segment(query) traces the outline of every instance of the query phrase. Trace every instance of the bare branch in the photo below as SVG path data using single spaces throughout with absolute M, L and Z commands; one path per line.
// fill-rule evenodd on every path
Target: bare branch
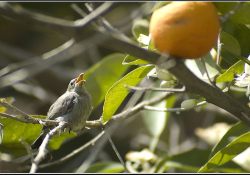
M 16 113 L 17 114 L 21 115 L 23 117 L 28 120 L 33 120 L 33 118 L 29 116 L 25 113 L 19 109 L 15 107 L 10 104 L 7 103 L 9 102 L 5 101 L 7 100 L 3 98 L 3 99 L 0 100 L 0 104 L 6 108 Z
M 9 118 L 20 122 L 27 123 L 39 124 L 39 121 L 38 120 L 34 118 L 35 119 L 25 119 L 18 117 L 16 117 L 16 116 L 4 113 L 0 113 L 0 116 Z
M 123 160 L 115 146 L 109 134 L 110 133 L 106 133 L 108 136 L 109 141 L 118 158 L 122 164 L 124 168 L 126 173 L 129 173 L 128 169 L 127 169 L 125 164 Z
M 157 91 L 172 92 L 185 92 L 185 86 L 183 86 L 183 87 L 179 89 L 175 88 L 167 88 L 151 87 L 139 87 L 126 85 L 124 86 L 130 90 L 137 91 L 142 91 L 140 90 L 147 91 Z
M 220 22 L 222 23 L 226 22 L 229 18 L 235 14 L 236 12 L 245 2 L 237 2 L 237 5 L 231 10 L 227 13 L 220 17 Z
M 17 20 L 20 21 L 27 23 L 27 22 L 40 25 L 40 26 L 52 28 L 59 30 L 59 33 L 62 29 L 69 28 L 80 28 L 84 27 L 92 21 L 99 17 L 99 16 L 104 14 L 113 7 L 116 3 L 112 2 L 106 2 L 104 3 L 100 6 L 92 13 L 91 13 L 85 17 L 85 18 L 74 21 L 70 21 L 58 18 L 56 18 L 48 16 L 42 14 L 29 11 L 24 9 L 20 6 L 16 6 L 14 7 L 10 6 L 7 2 L 1 2 L 0 5 L 0 14 L 4 15 Z
M 206 101 L 204 101 L 197 104 L 197 105 L 191 108 L 160 108 L 149 106 L 144 106 L 144 109 L 149 110 L 161 112 L 179 112 L 189 110 L 199 106 L 202 106 L 208 104 Z
M 34 173 L 36 172 L 38 168 L 38 164 L 45 158 L 46 152 L 46 148 L 51 138 L 55 135 L 56 135 L 56 133 L 62 130 L 67 127 L 67 123 L 63 122 L 60 122 L 58 126 L 53 129 L 47 134 L 42 143 L 39 149 L 39 151 L 37 155 L 32 164 L 30 171 L 30 173 Z

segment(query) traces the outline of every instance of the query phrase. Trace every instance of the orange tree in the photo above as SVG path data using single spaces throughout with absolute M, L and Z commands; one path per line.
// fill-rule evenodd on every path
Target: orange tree
M 249 18 L 250 2 L 216 2 L 212 4 L 219 16 L 220 30 L 216 44 L 202 56 L 196 59 L 175 58 L 176 55 L 167 55 L 152 41 L 154 37 L 149 31 L 150 21 L 153 12 L 169 2 L 123 3 L 114 2 L 82 3 L 18 3 L 1 2 L 0 7 L 0 41 L 1 65 L 0 76 L 0 152 L 0 172 L 125 172 L 142 172 L 146 173 L 177 172 L 249 172 L 248 159 L 250 112 L 248 104 L 249 89 L 250 41 Z M 49 106 L 66 90 L 69 80 L 78 76 L 80 72 L 85 72 L 86 87 L 93 99 L 93 111 L 82 131 L 67 133 L 59 130 L 68 125 L 45 120 Z M 57 126 L 48 133 L 48 138 L 43 141 L 45 146 L 36 151 L 30 150 L 30 145 L 40 134 L 42 125 L 53 125 Z M 209 13 L 203 10 L 191 18 L 197 18 Z M 186 34 L 184 30 L 178 37 Z M 172 39 L 162 37 L 163 41 Z M 198 28 L 197 32 L 204 29 Z M 203 23 L 210 27 L 209 23 Z M 181 47 L 177 43 L 176 48 Z

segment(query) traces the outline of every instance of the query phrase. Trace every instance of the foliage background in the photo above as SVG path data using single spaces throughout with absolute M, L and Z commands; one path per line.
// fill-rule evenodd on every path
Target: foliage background
M 94 46 L 85 53 L 65 62 L 56 65 L 26 80 L 8 87 L 0 88 L 0 97 L 15 97 L 13 105 L 29 114 L 46 115 L 50 106 L 59 96 L 65 92 L 69 81 L 73 78 L 78 76 L 81 72 L 85 72 L 92 66 L 96 64 L 105 57 L 115 52 L 99 46 Z M 238 120 L 224 110 L 210 104 L 201 110 L 191 110 L 178 113 L 169 113 L 166 124 L 159 138 L 159 141 L 156 147 L 157 152 L 161 155 L 167 154 L 174 155 L 194 148 L 199 149 L 207 149 L 211 150 L 214 147 L 209 145 L 195 135 L 195 130 L 199 127 L 205 128 L 219 122 L 225 122 L 229 124 L 235 124 Z M 15 63 L 38 56 L 51 50 L 66 42 L 68 38 L 59 35 L 54 31 L 47 31 L 37 28 L 32 28 L 28 25 L 21 25 L 0 15 L 0 69 L 3 69 L 7 64 Z M 153 137 L 143 117 L 143 113 L 139 113 L 134 116 L 124 121 L 120 127 L 115 132 L 112 137 L 113 141 L 122 157 L 124 158 L 129 151 L 140 151 L 149 147 Z M 104 16 L 112 25 L 121 30 L 128 36 L 135 41 L 131 28 L 135 19 L 131 14 L 144 3 L 140 2 L 122 2 L 113 10 Z M 12 4 L 18 4 L 32 11 L 47 15 L 69 20 L 74 20 L 82 18 L 70 8 L 70 2 L 13 2 Z M 240 52 L 238 56 L 248 57 L 250 51 L 249 46 L 250 38 L 249 29 L 247 25 L 250 22 L 241 18 L 247 14 L 240 12 L 245 15 L 238 15 L 222 25 L 224 31 L 235 38 L 239 44 Z M 66 142 L 57 150 L 50 151 L 52 159 L 55 160 L 71 152 L 90 140 L 102 130 L 99 128 L 88 130 L 80 136 L 74 137 L 70 141 Z M 91 149 L 91 147 L 61 164 L 39 170 L 38 172 L 67 173 L 74 171 L 85 159 Z M 98 156 L 96 162 L 115 162 L 120 163 L 110 144 L 108 142 Z M 230 58 L 226 60 L 223 59 L 220 66 L 225 70 L 240 60 L 236 54 L 237 50 L 233 49 L 233 54 L 222 49 L 222 58 Z M 232 90 L 227 93 L 246 106 L 249 101 L 244 92 L 234 91 Z M 16 163 L 0 161 L 0 170 L 9 170 L 12 172 L 18 172 Z M 90 120 L 95 120 L 99 119 L 103 111 L 103 101 L 96 106 L 89 119 Z M 225 13 L 234 6 L 233 3 L 217 2 L 215 4 L 220 13 Z M 180 107 L 181 102 L 186 99 L 195 97 L 195 94 L 178 94 L 176 101 L 172 107 Z M 198 171 L 190 168 L 169 168 L 167 172 L 189 172 Z M 116 113 L 122 112 L 121 111 L 131 96 L 131 92 L 126 98 L 118 109 Z M 93 32 L 89 27 L 85 27 L 83 32 L 87 39 Z M 131 66 L 124 70 L 124 75 L 138 67 L 136 66 Z M 195 150 L 189 154 L 196 156 L 206 153 Z M 83 2 L 76 2 L 86 13 L 88 12 Z M 137 16 L 137 20 L 141 18 L 150 20 L 150 14 L 143 16 Z M 97 8 L 103 2 L 94 2 L 94 4 Z M 225 36 L 225 43 L 229 43 L 227 35 Z M 92 172 L 98 172 L 96 167 Z M 92 83 L 90 78 L 87 83 Z M 13 128 L 13 133 L 18 131 Z M 50 158 L 45 159 L 47 162 Z M 234 48 L 236 44 L 233 42 Z

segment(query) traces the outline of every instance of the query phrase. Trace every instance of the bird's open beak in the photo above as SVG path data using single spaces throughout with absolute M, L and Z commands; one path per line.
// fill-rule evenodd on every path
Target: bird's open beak
M 81 85 L 86 82 L 84 81 L 86 80 L 83 80 L 84 73 L 81 73 L 78 77 L 76 83 L 77 86 Z

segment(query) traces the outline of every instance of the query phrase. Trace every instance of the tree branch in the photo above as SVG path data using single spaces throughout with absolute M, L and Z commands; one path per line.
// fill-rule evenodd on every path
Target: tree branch
M 55 135 L 56 135 L 56 133 L 62 130 L 67 127 L 67 123 L 63 122 L 60 122 L 58 126 L 53 129 L 47 134 L 42 143 L 39 149 L 39 151 L 37 155 L 32 164 L 30 171 L 30 173 L 34 173 L 36 172 L 38 168 L 38 164 L 45 158 L 46 152 L 46 148 L 51 138 Z
M 104 14 L 109 10 L 115 5 L 118 3 L 112 2 L 105 2 L 100 6 L 92 13 L 91 13 L 84 18 L 75 21 L 71 21 L 58 18 L 52 17 L 38 13 L 33 12 L 23 9 L 21 6 L 17 6 L 13 7 L 6 2 L 1 2 L 0 5 L 0 14 L 1 14 L 16 20 L 27 23 L 27 22 L 33 25 L 40 25 L 40 26 L 52 28 L 58 30 L 58 32 L 62 31 L 68 28 L 82 28 L 84 27 L 92 21 Z

